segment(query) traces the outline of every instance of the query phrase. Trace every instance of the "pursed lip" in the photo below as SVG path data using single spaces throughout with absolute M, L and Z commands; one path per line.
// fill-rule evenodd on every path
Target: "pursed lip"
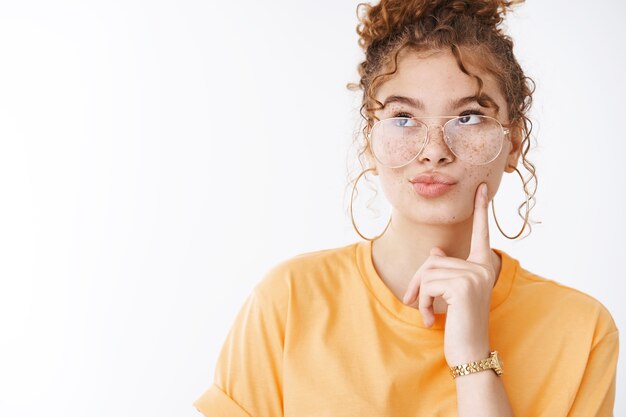
M 457 181 L 453 178 L 449 176 L 439 173 L 424 173 L 414 177 L 409 181 L 412 183 L 439 184 L 447 184 L 451 185 L 456 183 Z

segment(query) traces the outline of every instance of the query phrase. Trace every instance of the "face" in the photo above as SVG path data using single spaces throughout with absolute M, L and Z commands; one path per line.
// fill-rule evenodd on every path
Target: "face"
M 483 165 L 474 165 L 455 156 L 445 142 L 441 127 L 448 119 L 423 119 L 428 126 L 428 141 L 418 156 L 406 165 L 398 168 L 385 167 L 368 154 L 369 164 L 376 168 L 385 195 L 392 206 L 394 218 L 402 217 L 412 222 L 434 224 L 451 224 L 471 220 L 473 212 L 475 192 L 480 183 L 486 182 L 489 188 L 489 195 L 491 199 L 498 189 L 503 172 L 512 172 L 519 156 L 521 131 L 509 126 L 510 133 L 504 139 L 501 151 L 493 161 Z M 495 78 L 481 69 L 464 62 L 470 73 L 478 75 L 483 81 L 483 94 L 489 96 L 498 107 L 482 107 L 475 98 L 478 88 L 477 80 L 462 72 L 451 52 L 419 53 L 412 51 L 400 55 L 396 74 L 381 85 L 375 95 L 376 99 L 386 105 L 375 113 L 380 120 L 395 117 L 411 117 L 454 116 L 473 114 L 481 114 L 495 118 L 503 125 L 509 125 L 507 104 Z M 443 174 L 455 184 L 439 188 L 411 183 L 417 175 L 434 173 Z M 388 101 L 389 96 L 402 96 L 413 100 L 413 104 L 401 101 Z M 472 96 L 474 100 L 458 100 Z

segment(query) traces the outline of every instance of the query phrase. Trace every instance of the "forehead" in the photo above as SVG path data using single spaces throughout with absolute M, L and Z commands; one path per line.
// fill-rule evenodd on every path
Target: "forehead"
M 398 68 L 396 73 L 385 80 L 379 87 L 375 95 L 376 99 L 382 102 L 391 95 L 403 96 L 419 100 L 424 105 L 423 112 L 444 116 L 446 111 L 452 111 L 451 104 L 461 98 L 473 96 L 478 93 L 478 81 L 472 76 L 464 73 L 459 66 L 455 58 L 450 51 L 423 52 L 409 51 L 403 51 L 398 58 Z M 494 76 L 478 66 L 473 64 L 476 60 L 465 52 L 462 58 L 464 67 L 472 74 L 479 76 L 483 82 L 482 92 L 492 98 L 499 107 L 498 117 L 508 118 L 506 101 Z

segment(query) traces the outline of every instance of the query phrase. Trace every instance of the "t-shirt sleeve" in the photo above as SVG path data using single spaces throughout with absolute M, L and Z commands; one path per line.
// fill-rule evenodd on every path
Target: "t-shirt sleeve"
M 285 298 L 281 297 L 280 290 L 273 292 L 274 286 L 268 279 L 255 287 L 241 308 L 225 340 L 215 369 L 214 382 L 193 404 L 205 417 L 249 417 L 282 416 L 282 371 L 286 302 Z
M 619 338 L 618 331 L 613 320 L 607 310 L 603 309 L 604 323 L 600 325 L 602 335 L 596 343 L 592 346 L 577 394 L 567 417 L 613 417 L 616 385 L 616 375 L 619 346 Z

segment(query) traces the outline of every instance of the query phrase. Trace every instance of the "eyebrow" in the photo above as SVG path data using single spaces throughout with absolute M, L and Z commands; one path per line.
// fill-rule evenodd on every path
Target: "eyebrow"
M 391 95 L 386 98 L 383 104 L 384 109 L 389 103 L 399 103 L 407 105 L 420 110 L 424 109 L 423 103 L 418 99 L 416 99 L 398 95 Z M 471 103 L 478 103 L 480 106 L 479 100 L 479 96 L 473 95 L 451 100 L 449 103 L 450 108 L 455 109 Z M 497 115 L 499 107 L 489 95 L 483 93 L 480 98 L 494 106 Z

